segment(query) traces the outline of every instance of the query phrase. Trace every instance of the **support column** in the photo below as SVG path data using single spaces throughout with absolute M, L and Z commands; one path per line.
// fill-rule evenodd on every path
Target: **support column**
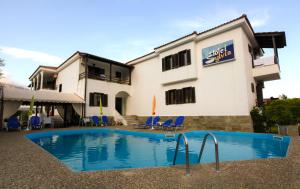
M 40 74 L 40 80 L 41 84 L 40 85 L 40 89 L 43 89 L 43 83 L 44 79 L 43 78 L 44 74 L 43 70 Z
M 40 82 L 39 79 L 40 77 L 39 73 L 36 77 L 36 90 L 39 90 L 40 86 L 39 88 L 40 84 Z
M 37 116 L 38 112 L 38 105 L 36 103 L 36 109 L 35 116 Z
M 112 80 L 112 64 L 110 62 L 110 83 Z
M 257 106 L 261 107 L 261 105 L 262 107 L 264 103 L 263 100 L 263 91 L 264 85 L 263 81 L 258 81 L 256 85 L 257 102 Z
M 272 36 L 272 40 L 274 52 L 274 60 L 275 64 L 278 64 L 278 50 L 276 45 L 276 41 L 274 36 Z
M 129 69 L 129 85 L 131 85 L 131 71 L 132 71 L 130 67 Z
M 84 117 L 86 117 L 86 113 L 87 103 L 86 104 L 87 100 L 87 92 L 88 76 L 88 64 L 87 66 L 88 61 L 88 57 L 83 57 L 83 61 L 85 66 L 85 85 L 84 98 L 85 102 L 84 107 Z
M 67 107 L 65 103 L 64 105 L 64 119 L 63 117 L 64 121 L 64 127 L 67 127 Z

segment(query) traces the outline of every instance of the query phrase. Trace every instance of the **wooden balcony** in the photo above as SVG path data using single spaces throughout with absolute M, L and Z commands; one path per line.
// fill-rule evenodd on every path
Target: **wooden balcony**
M 128 79 L 122 79 L 117 77 L 113 77 L 110 75 L 105 74 L 101 74 L 97 75 L 99 74 L 88 73 L 87 78 L 92 79 L 99 80 L 103 81 L 116 83 L 123 84 L 131 85 L 130 75 L 129 77 L 128 75 Z M 84 79 L 86 76 L 86 72 L 82 72 L 84 73 L 79 74 L 79 80 Z

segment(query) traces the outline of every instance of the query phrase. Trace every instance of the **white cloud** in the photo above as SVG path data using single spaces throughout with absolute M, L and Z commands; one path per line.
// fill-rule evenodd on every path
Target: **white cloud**
M 171 26 L 182 30 L 186 32 L 188 31 L 189 32 L 194 30 L 201 31 L 214 27 L 221 24 L 225 22 L 227 22 L 240 16 L 243 14 L 247 14 L 247 15 L 250 20 L 253 27 L 259 27 L 263 26 L 267 24 L 271 17 L 268 10 L 256 10 L 244 11 L 231 8 L 224 9 L 218 10 L 218 8 L 214 11 L 214 14 L 207 14 L 204 16 L 198 16 L 193 18 L 183 19 L 174 20 L 171 24 Z
M 0 46 L 0 52 L 13 57 L 13 58 L 24 59 L 29 59 L 36 62 L 51 65 L 56 65 L 62 62 L 64 60 L 59 57 L 55 56 L 42 52 L 29 50 L 12 47 L 2 46 Z
M 253 27 L 260 27 L 266 25 L 267 23 L 270 19 L 270 15 L 268 11 L 266 10 L 262 12 L 264 13 L 263 14 L 259 13 L 252 15 L 250 19 L 251 19 L 251 23 Z

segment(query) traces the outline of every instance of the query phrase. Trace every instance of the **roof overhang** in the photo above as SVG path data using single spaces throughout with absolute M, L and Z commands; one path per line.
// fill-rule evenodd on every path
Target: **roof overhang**
M 82 104 L 86 102 L 82 98 L 75 94 L 69 93 L 60 93 L 56 91 L 46 90 L 41 90 L 35 91 L 20 87 L 18 87 L 10 85 L 4 85 L 3 88 L 3 100 L 6 101 L 20 101 L 26 103 L 26 102 L 30 102 L 32 98 L 33 95 L 35 99 L 35 102 L 40 103 L 47 103 L 62 104 L 69 103 Z
M 284 48 L 286 45 L 286 39 L 285 32 L 263 32 L 259 33 L 255 33 L 254 35 L 259 44 L 261 48 L 274 48 L 273 43 L 273 37 L 275 40 L 276 48 Z
M 259 44 L 256 39 L 254 35 L 254 31 L 246 15 L 243 15 L 235 19 L 210 29 L 199 33 L 195 32 L 192 33 L 175 40 L 155 48 L 153 52 L 135 59 L 128 62 L 126 63 L 129 65 L 133 65 L 141 62 L 153 57 L 158 56 L 158 54 L 162 52 L 180 45 L 188 43 L 194 41 L 198 41 L 206 39 L 233 29 L 240 27 L 242 27 L 242 28 L 248 37 L 251 43 L 253 48 L 259 48 Z
M 36 78 L 36 75 L 40 73 L 42 71 L 52 72 L 55 73 L 56 71 L 56 67 L 46 66 L 39 66 L 33 73 L 29 78 L 29 80 L 32 80 L 35 76 Z

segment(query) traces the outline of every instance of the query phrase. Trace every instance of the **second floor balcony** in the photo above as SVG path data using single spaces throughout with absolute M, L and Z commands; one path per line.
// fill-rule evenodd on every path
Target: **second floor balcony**
M 278 63 L 278 58 L 275 56 L 271 56 L 269 57 L 261 58 L 254 60 L 254 67 L 252 70 L 253 76 L 256 80 L 261 81 L 267 81 L 280 79 L 280 67 Z
M 103 74 L 89 73 L 89 71 L 86 75 L 86 72 L 84 72 L 79 74 L 79 80 L 82 79 L 84 79 L 86 77 L 90 79 L 101 80 L 101 81 L 112 82 L 122 84 L 126 84 L 131 85 L 131 81 L 129 76 L 124 78 L 120 77 L 112 77 L 112 75 L 108 74 Z

